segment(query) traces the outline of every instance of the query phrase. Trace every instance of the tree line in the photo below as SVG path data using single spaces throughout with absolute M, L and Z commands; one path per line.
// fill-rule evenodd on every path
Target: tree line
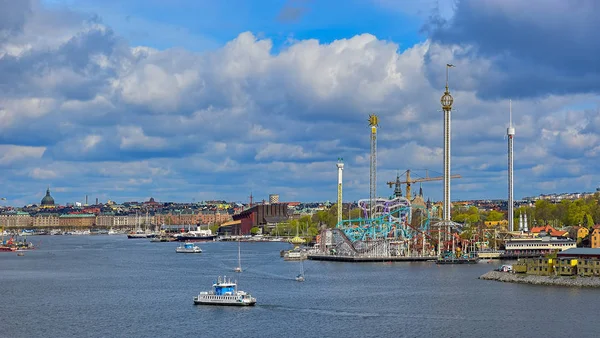
M 600 193 L 595 193 L 594 195 L 574 200 L 563 200 L 558 203 L 553 203 L 547 200 L 537 200 L 533 206 L 522 206 L 515 209 L 514 214 L 514 221 L 515 227 L 518 227 L 519 221 L 519 215 L 527 215 L 530 226 L 537 226 L 550 225 L 556 228 L 568 226 L 582 226 L 590 228 L 600 221 Z M 453 208 L 453 212 L 452 219 L 457 222 L 465 224 L 478 225 L 486 221 L 494 221 L 507 220 L 507 211 L 499 211 L 495 210 L 487 211 L 480 211 L 473 206 L 468 208 L 460 207 Z

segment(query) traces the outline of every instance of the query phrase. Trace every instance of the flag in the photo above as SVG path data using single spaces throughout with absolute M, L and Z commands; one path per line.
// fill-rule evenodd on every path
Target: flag
M 447 64 L 447 67 L 455 67 L 455 65 L 451 64 Z

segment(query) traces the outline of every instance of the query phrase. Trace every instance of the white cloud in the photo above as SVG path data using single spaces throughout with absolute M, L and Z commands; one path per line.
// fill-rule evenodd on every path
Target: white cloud
M 335 199 L 336 158 L 345 158 L 345 195 L 354 200 L 368 195 L 369 142 L 368 113 L 378 113 L 381 125 L 378 134 L 379 191 L 386 192 L 384 182 L 394 178 L 396 171 L 427 169 L 438 173 L 442 166 L 442 113 L 438 110 L 448 61 L 457 64 L 450 77 L 456 109 L 453 113 L 452 171 L 464 176 L 454 189 L 456 198 L 505 197 L 506 155 L 506 133 L 508 98 L 487 101 L 478 96 L 479 79 L 488 73 L 498 77 L 512 76 L 503 69 L 493 66 L 495 61 L 480 55 L 471 55 L 473 47 L 468 44 L 443 44 L 426 41 L 399 52 L 397 43 L 381 40 L 369 33 L 325 43 L 314 40 L 299 40 L 273 51 L 273 42 L 246 31 L 212 52 L 196 53 L 181 49 L 160 50 L 141 46 L 128 46 L 118 35 L 99 23 L 83 23 L 78 14 L 65 14 L 66 25 L 58 25 L 56 33 L 48 29 L 57 18 L 38 7 L 31 21 L 24 25 L 23 32 L 0 44 L 0 51 L 11 53 L 9 58 L 0 58 L 0 79 L 14 79 L 15 84 L 0 96 L 0 121 L 4 146 L 0 146 L 0 159 L 4 165 L 19 163 L 24 168 L 6 175 L 50 180 L 74 193 L 86 190 L 105 195 L 148 196 L 148 189 L 165 194 L 161 199 L 180 193 L 181 199 L 213 192 L 240 200 L 254 187 L 264 193 L 276 188 L 298 200 Z M 591 93 L 567 95 L 549 95 L 535 99 L 513 98 L 514 123 L 516 127 L 515 158 L 519 181 L 531 183 L 537 193 L 554 187 L 546 182 L 589 175 L 572 186 L 577 191 L 591 188 L 600 175 L 595 166 L 600 155 L 600 120 L 595 114 L 572 107 L 598 99 Z M 434 182 L 429 190 L 433 199 L 442 197 Z M 33 182 L 27 189 L 38 192 L 39 186 Z
M 167 145 L 167 141 L 163 138 L 150 136 L 145 135 L 143 130 L 141 127 L 133 126 L 118 126 L 118 131 L 120 139 L 120 148 L 124 150 L 158 150 L 162 149 Z
M 36 159 L 40 159 L 44 153 L 46 149 L 45 147 L 32 147 L 26 146 L 4 145 L 0 145 L 0 163 L 3 165 L 9 165 L 17 163 L 25 160 Z
M 34 179 L 40 180 L 44 180 L 53 179 L 59 176 L 58 175 L 57 173 L 51 170 L 40 168 L 34 168 L 30 173 L 30 177 Z

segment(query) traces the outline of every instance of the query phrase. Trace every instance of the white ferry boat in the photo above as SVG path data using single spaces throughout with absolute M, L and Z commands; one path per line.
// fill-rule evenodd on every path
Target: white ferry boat
M 218 305 L 241 306 L 252 306 L 256 304 L 256 299 L 246 292 L 237 290 L 237 283 L 230 280 L 223 276 L 223 279 L 219 276 L 217 280 L 213 285 L 214 290 L 209 292 L 202 292 L 197 296 L 194 297 L 194 305 Z
M 202 249 L 193 243 L 183 243 L 178 247 L 176 248 L 176 252 L 179 253 L 202 253 Z

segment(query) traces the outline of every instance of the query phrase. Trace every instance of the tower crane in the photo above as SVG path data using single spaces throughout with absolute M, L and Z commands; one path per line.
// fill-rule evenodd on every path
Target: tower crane
M 428 174 L 428 170 L 424 170 L 426 171 L 425 177 L 415 179 L 411 179 L 410 175 L 411 171 L 407 169 L 405 173 L 406 175 L 406 180 L 400 182 L 400 175 L 397 175 L 396 181 L 392 181 L 386 182 L 391 189 L 395 184 L 395 193 L 401 193 L 400 184 L 406 184 L 406 198 L 411 200 L 411 185 L 414 183 L 434 181 L 440 181 L 445 178 L 442 176 L 430 177 Z M 462 178 L 461 174 L 456 174 L 451 176 L 451 178 Z

